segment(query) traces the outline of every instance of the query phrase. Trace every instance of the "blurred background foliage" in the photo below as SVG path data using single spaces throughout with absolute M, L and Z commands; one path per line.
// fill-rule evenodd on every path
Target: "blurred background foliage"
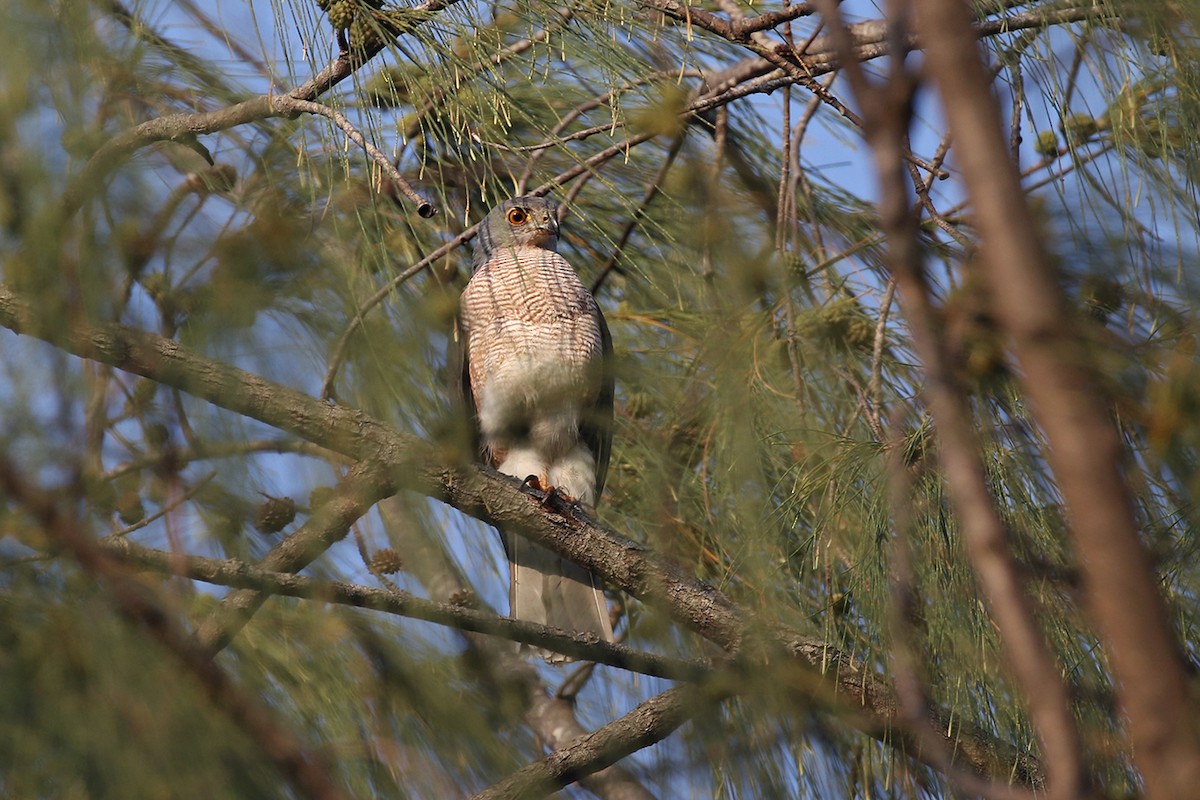
M 870 159 L 850 122 L 799 85 L 737 95 L 759 77 L 719 86 L 713 77 L 754 60 L 748 50 L 634 1 L 457 3 L 433 12 L 345 1 L 97 3 L 9 0 L 0 66 L 0 263 L 3 281 L 54 326 L 115 321 L 174 337 L 204 354 L 314 394 L 321 392 L 452 450 L 461 423 L 448 393 L 444 353 L 458 294 L 470 274 L 469 243 L 413 271 L 508 195 L 543 191 L 567 205 L 562 251 L 594 290 L 612 328 L 618 360 L 617 430 L 601 521 L 675 559 L 767 620 L 799 627 L 886 675 L 897 636 L 917 653 L 931 699 L 955 721 L 1029 753 L 1037 749 L 950 514 L 920 393 L 923 381 L 881 263 Z M 1094 344 L 1129 451 L 1128 473 L 1186 657 L 1196 665 L 1200 370 L 1196 357 L 1199 77 L 1194 4 L 1115 2 L 1089 8 L 1085 20 L 1019 27 L 984 38 L 1012 124 L 1013 149 L 1057 261 L 1079 325 Z M 292 790 L 152 641 L 117 620 L 98 589 L 49 543 L 12 498 L 0 510 L 0 792 L 9 797 L 288 797 Z M 344 467 L 310 444 L 138 377 L 75 359 L 37 341 L 4 333 L 0 363 L 0 447 L 28 478 L 49 489 L 82 483 L 76 502 L 92 531 L 186 554 L 257 559 L 308 517 Z M 218 659 L 306 740 L 328 752 L 354 796 L 446 797 L 482 789 L 543 752 L 521 720 L 521 697 L 484 681 L 452 631 L 321 603 L 272 599 Z M 1080 612 L 1073 560 L 1041 442 L 972 272 L 972 229 L 950 149 L 947 181 L 914 167 L 926 195 L 923 243 L 946 338 L 970 397 L 996 496 L 1072 694 L 1094 776 L 1113 796 L 1135 791 L 1095 635 Z M 798 707 L 764 676 L 669 740 L 625 762 L 652 792 L 678 797 L 947 797 L 946 779 L 826 713 Z M 363 153 L 323 117 L 261 119 L 201 138 L 144 147 L 81 197 L 78 213 L 63 215 L 64 197 L 95 150 L 124 129 L 156 116 L 214 109 L 304 82 L 337 54 L 339 37 L 357 49 L 398 31 L 401 36 L 320 100 L 346 115 L 443 213 L 426 221 Z M 390 547 L 403 563 L 416 535 L 441 546 L 483 602 L 504 614 L 506 585 L 497 538 L 483 526 L 424 498 L 400 497 L 389 524 L 373 512 L 308 572 L 374 585 L 373 554 Z M 890 575 L 897 534 L 886 488 L 898 465 L 906 478 L 919 617 L 909 631 L 892 628 Z M 577 697 L 583 724 L 603 725 L 668 682 L 599 667 Z M 689 656 L 710 652 L 694 637 L 624 597 L 621 630 L 637 647 Z M 146 573 L 182 625 L 199 625 L 224 590 Z M 924 94 L 911 146 L 923 164 L 937 158 L 943 129 L 931 94 Z M 979 3 L 978 19 L 1034 18 L 1072 3 Z M 402 570 L 387 577 L 401 587 L 444 600 L 428 581 Z M 818 17 L 800 16 L 786 33 L 797 44 L 817 33 Z M 764 14 L 773 5 L 703 4 L 712 13 Z M 871 3 L 844 3 L 851 20 L 879 17 Z M 566 673 L 545 670 L 552 689 Z

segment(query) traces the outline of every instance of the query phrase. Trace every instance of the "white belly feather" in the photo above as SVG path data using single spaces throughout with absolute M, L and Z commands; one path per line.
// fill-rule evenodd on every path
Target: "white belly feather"
M 496 280 L 498 271 L 512 266 L 502 260 L 485 274 L 477 274 L 462 299 L 472 312 L 467 337 L 473 391 L 483 446 L 494 455 L 498 471 L 520 478 L 534 475 L 587 504 L 594 503 L 595 459 L 580 437 L 582 414 L 594 404 L 601 384 L 602 342 L 593 302 L 573 271 L 559 256 L 542 252 L 541 269 L 522 272 L 515 292 Z

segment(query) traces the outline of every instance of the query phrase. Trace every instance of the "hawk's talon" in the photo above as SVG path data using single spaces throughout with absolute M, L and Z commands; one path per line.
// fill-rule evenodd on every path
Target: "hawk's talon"
M 521 483 L 521 488 L 528 488 L 540 492 L 544 492 L 547 490 L 542 487 L 540 477 L 536 474 L 530 474 L 525 477 Z
M 563 514 L 561 507 L 575 501 L 570 496 L 560 490 L 556 485 L 548 489 L 545 496 L 542 501 L 542 506 L 556 512 Z
M 523 479 L 518 487 L 520 491 L 537 499 L 540 503 L 544 505 L 549 492 L 543 485 L 538 475 L 534 474 L 530 474 Z
M 569 519 L 587 518 L 587 511 L 578 499 L 568 494 L 556 486 L 547 486 L 537 474 L 529 474 L 519 485 L 519 490 L 533 498 L 541 508 Z
M 542 502 L 542 507 L 567 519 L 578 519 L 580 512 L 586 513 L 581 502 L 576 498 L 568 494 L 557 487 L 551 487 Z

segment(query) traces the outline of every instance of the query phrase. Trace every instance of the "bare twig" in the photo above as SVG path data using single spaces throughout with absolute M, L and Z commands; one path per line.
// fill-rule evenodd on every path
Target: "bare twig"
M 365 150 L 372 160 L 406 197 L 416 205 L 418 215 L 427 218 L 437 214 L 437 209 L 434 204 L 415 190 L 400 173 L 388 157 L 363 136 L 361 132 L 340 112 L 323 104 L 286 95 L 279 95 L 272 98 L 272 108 L 279 113 L 310 113 L 326 117 L 332 121 L 353 141 Z

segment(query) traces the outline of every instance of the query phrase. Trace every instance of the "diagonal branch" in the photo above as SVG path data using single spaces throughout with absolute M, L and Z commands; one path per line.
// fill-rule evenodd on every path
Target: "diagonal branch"
M 125 540 L 112 540 L 103 545 L 107 552 L 129 562 L 164 574 L 180 576 L 220 586 L 232 587 L 259 597 L 277 596 L 310 599 L 367 609 L 444 625 L 461 630 L 488 634 L 516 642 L 550 648 L 570 656 L 661 678 L 694 681 L 708 676 L 713 669 L 704 661 L 676 659 L 643 652 L 627 646 L 592 640 L 585 636 L 567 634 L 540 624 L 508 618 L 458 605 L 427 600 L 398 589 L 382 589 L 337 581 L 311 578 L 231 559 L 225 560 L 171 553 L 141 546 Z M 378 477 L 378 494 L 386 494 L 392 484 Z M 198 637 L 208 650 L 202 627 Z
M 1009 544 L 1011 537 L 989 489 L 986 469 L 970 415 L 967 395 L 948 365 L 947 347 L 935 324 L 940 316 L 932 304 L 921 254 L 918 216 L 911 202 L 903 156 L 911 120 L 916 79 L 904 64 L 904 52 L 895 52 L 889 75 L 879 84 L 871 82 L 857 62 L 847 67 L 847 76 L 865 112 L 864 134 L 874 155 L 880 188 L 880 225 L 886 236 L 885 260 L 899 290 L 900 302 L 928 380 L 922 392 L 935 424 L 946 481 L 976 578 L 1004 643 L 1006 659 L 1025 700 L 1046 761 L 1051 797 L 1067 799 L 1081 796 L 1084 779 L 1080 742 L 1060 669 L 1042 635 L 1019 567 Z M 835 0 L 817 0 L 831 27 L 830 35 L 844 51 L 852 47 Z M 892 4 L 895 47 L 903 47 L 911 14 L 903 1 Z
M 502 781 L 473 796 L 471 800 L 513 800 L 544 797 L 577 780 L 580 775 L 591 773 L 615 763 L 628 755 L 666 738 L 690 718 L 723 698 L 693 686 L 673 688 L 642 703 L 622 717 L 528 765 Z
M 480 465 L 446 466 L 439 448 L 381 423 L 359 411 L 320 400 L 239 369 L 208 359 L 169 339 L 120 325 L 77 325 L 67 330 L 38 316 L 8 288 L 0 284 L 0 326 L 46 340 L 77 356 L 98 361 L 179 389 L 225 409 L 263 422 L 358 461 L 377 462 L 394 485 L 433 497 L 487 523 L 524 536 L 585 567 L 725 649 L 735 652 L 750 633 L 771 648 L 788 654 L 817 681 L 828 680 L 833 691 L 866 714 L 859 727 L 892 743 L 889 729 L 896 716 L 896 698 L 887 683 L 864 663 L 851 660 L 822 640 L 778 625 L 754 626 L 751 613 L 714 588 L 693 578 L 676 564 L 584 517 L 552 515 L 518 489 L 516 481 Z M 989 775 L 1004 774 L 1015 768 L 1019 780 L 1036 782 L 1040 769 L 1034 761 L 982 732 L 944 734 L 969 766 Z M 896 744 L 921 758 L 920 750 L 904 739 Z
M 981 241 L 980 250 L 997 320 L 1010 340 L 1020 366 L 1019 377 L 1047 441 L 1046 456 L 1062 492 L 1090 612 L 1099 630 L 1111 668 L 1121 710 L 1127 719 L 1130 749 L 1149 798 L 1200 797 L 1200 736 L 1195 725 L 1196 705 L 1146 549 L 1141 545 L 1134 503 L 1123 473 L 1124 448 L 1096 371 L 1093 349 L 1071 314 L 1010 156 L 1001 118 L 977 45 L 968 34 L 971 21 L 959 0 L 915 0 L 929 70 L 937 86 L 973 206 Z

